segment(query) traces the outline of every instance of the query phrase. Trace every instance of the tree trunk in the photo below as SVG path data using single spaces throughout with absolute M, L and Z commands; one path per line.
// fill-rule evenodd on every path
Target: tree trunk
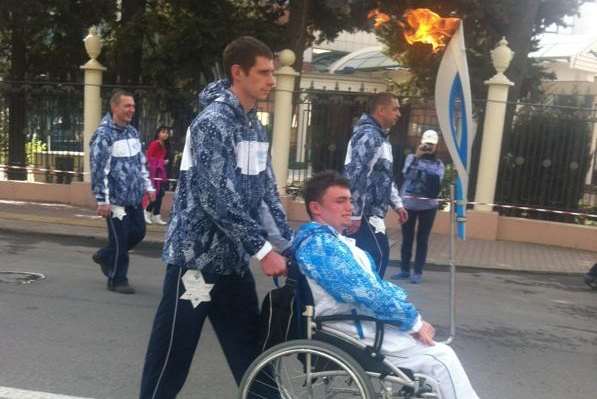
M 522 86 L 527 74 L 529 61 L 528 56 L 531 46 L 531 39 L 533 35 L 533 29 L 538 16 L 540 1 L 536 0 L 522 0 L 514 5 L 518 11 L 511 13 L 512 17 L 504 33 L 509 42 L 509 46 L 515 53 L 514 57 L 510 66 L 506 73 L 515 84 L 509 92 L 509 100 L 514 101 L 518 100 L 521 94 Z
M 9 97 L 9 153 L 8 164 L 11 166 L 22 167 L 26 166 L 25 147 L 25 103 L 26 93 L 21 82 L 25 79 L 26 57 L 26 48 L 24 34 L 24 27 L 15 25 L 11 32 L 11 58 L 10 79 L 17 82 L 12 82 Z M 14 180 L 25 180 L 27 175 L 26 169 L 9 169 L 7 174 L 9 179 Z
M 145 30 L 143 20 L 146 4 L 146 0 L 122 0 L 121 10 L 120 33 L 118 39 L 116 58 L 116 68 L 120 83 L 127 85 L 137 84 L 140 83 L 141 73 L 141 62 L 143 54 L 142 48 Z
M 302 1 L 290 1 L 290 11 L 288 27 L 288 41 L 291 50 L 293 50 L 296 56 L 296 60 L 293 67 L 299 74 L 302 70 L 303 64 L 303 54 L 305 50 L 307 31 L 306 33 L 309 12 L 312 5 L 312 0 L 306 0 Z M 296 80 L 295 88 L 300 87 L 300 75 Z

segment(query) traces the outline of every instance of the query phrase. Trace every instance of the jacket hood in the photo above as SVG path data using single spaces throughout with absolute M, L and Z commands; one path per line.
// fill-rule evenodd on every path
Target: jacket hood
M 315 222 L 308 222 L 300 227 L 296 232 L 295 237 L 293 240 L 293 248 L 295 252 L 300 244 L 307 238 L 313 235 L 318 234 L 330 234 L 334 235 L 339 234 L 330 226 L 326 225 Z
M 129 123 L 125 126 L 116 125 L 113 120 L 111 112 L 107 112 L 103 117 L 99 123 L 99 127 L 105 127 L 110 129 L 117 128 L 120 130 L 127 131 L 132 128 L 133 129 L 135 128 Z
M 219 97 L 225 94 L 227 90 L 231 87 L 231 82 L 227 79 L 223 79 L 211 83 L 206 86 L 201 92 L 198 97 L 199 104 L 202 109 L 206 107 L 213 102 Z
M 385 136 L 385 132 L 383 128 L 381 126 L 371 115 L 367 113 L 363 113 L 362 115 L 355 125 L 354 130 L 355 132 L 360 130 L 359 128 L 365 127 L 371 129 L 375 129 Z
M 112 127 L 114 124 L 112 118 L 112 114 L 111 116 L 110 112 L 107 112 L 102 118 L 99 125 L 101 126 Z

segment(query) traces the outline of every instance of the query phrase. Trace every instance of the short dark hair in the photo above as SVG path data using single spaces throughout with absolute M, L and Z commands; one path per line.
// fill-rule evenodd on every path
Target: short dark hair
M 110 99 L 110 105 L 115 105 L 119 103 L 121 98 L 122 97 L 126 96 L 127 97 L 134 97 L 133 94 L 126 90 L 122 89 L 115 89 L 112 93 Z
M 229 43 L 224 50 L 223 55 L 223 65 L 226 76 L 232 81 L 231 71 L 231 67 L 236 64 L 240 66 L 245 73 L 248 73 L 255 64 L 257 56 L 261 56 L 270 59 L 274 58 L 272 50 L 263 42 L 251 36 L 242 36 Z
M 309 203 L 313 201 L 320 202 L 327 189 L 333 186 L 338 186 L 350 189 L 350 181 L 345 177 L 333 170 L 326 170 L 312 176 L 305 184 L 304 189 L 304 198 L 307 214 L 312 217 L 309 207 Z
M 369 113 L 374 113 L 379 107 L 384 106 L 390 104 L 393 100 L 398 98 L 394 94 L 387 92 L 382 92 L 374 95 L 370 98 L 369 103 Z

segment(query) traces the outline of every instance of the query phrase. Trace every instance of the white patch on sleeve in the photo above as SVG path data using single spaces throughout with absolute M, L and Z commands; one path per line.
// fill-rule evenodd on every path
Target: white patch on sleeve
M 384 159 L 390 161 L 388 162 L 393 162 L 392 148 L 390 143 L 384 142 L 378 149 L 373 157 L 370 161 L 368 165 L 368 176 L 370 176 L 373 171 L 373 169 L 378 161 Z
M 191 132 L 189 127 L 187 130 L 181 163 L 180 168 L 181 171 L 185 171 L 189 170 L 192 166 L 191 145 Z
M 127 139 L 123 139 L 115 141 L 112 146 L 112 156 L 117 158 L 122 157 L 131 157 L 137 155 L 141 150 L 141 144 L 138 138 L 131 138 Z
M 386 142 L 384 142 L 379 151 L 380 151 L 380 156 L 379 158 L 387 160 L 391 162 L 393 162 L 393 160 L 392 147 L 390 143 Z
M 262 172 L 266 169 L 267 164 L 269 143 L 265 142 L 251 141 L 240 141 L 236 147 L 236 151 L 237 167 L 241 168 L 241 173 L 245 175 L 256 175 Z
M 348 165 L 351 163 L 352 145 L 352 140 L 350 140 L 346 151 L 346 155 L 344 165 Z

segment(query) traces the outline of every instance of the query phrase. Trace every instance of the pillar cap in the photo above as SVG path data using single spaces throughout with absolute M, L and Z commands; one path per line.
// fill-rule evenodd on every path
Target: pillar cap
M 295 54 L 292 50 L 288 49 L 284 49 L 278 53 L 278 58 L 282 67 L 286 66 L 290 66 L 294 64 L 296 60 L 296 58 Z
M 100 35 L 99 35 L 95 26 L 91 26 L 89 29 L 88 34 L 83 40 L 86 51 L 90 59 L 87 63 L 82 66 L 81 65 L 81 69 L 88 70 L 100 70 L 104 71 L 108 69 L 96 60 L 101 53 L 103 42 Z
M 502 73 L 499 73 L 495 75 L 490 79 L 485 81 L 484 84 L 486 85 L 497 86 L 501 85 L 506 86 L 514 86 L 514 82 L 510 81 L 507 77 L 507 76 Z
M 294 52 L 289 49 L 284 49 L 278 53 L 278 59 L 281 66 L 273 74 L 278 77 L 287 76 L 297 76 L 300 74 L 295 71 L 291 65 L 295 62 L 296 58 Z
M 512 60 L 515 53 L 508 47 L 508 42 L 505 37 L 503 37 L 498 43 L 497 47 L 490 52 L 492 63 L 498 74 L 503 73 L 507 70 Z

